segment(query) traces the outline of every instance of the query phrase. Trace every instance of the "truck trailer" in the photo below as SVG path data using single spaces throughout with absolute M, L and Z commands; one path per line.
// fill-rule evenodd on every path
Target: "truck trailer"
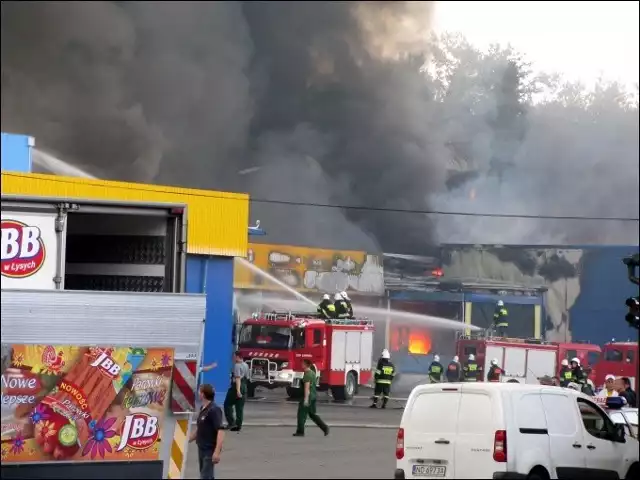
M 2 478 L 42 478 L 48 476 L 71 478 L 182 478 L 186 459 L 191 412 L 195 409 L 195 377 L 176 385 L 176 372 L 194 371 L 201 354 L 206 302 L 205 295 L 184 294 L 186 254 L 186 207 L 181 205 L 2 195 L 1 273 L 2 277 L 1 325 L 2 337 Z

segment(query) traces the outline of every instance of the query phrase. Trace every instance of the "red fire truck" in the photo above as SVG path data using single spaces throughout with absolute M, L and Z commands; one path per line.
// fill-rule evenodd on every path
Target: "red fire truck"
M 538 379 L 545 376 L 553 377 L 558 375 L 561 367 L 560 363 L 565 358 L 569 360 L 575 357 L 580 358 L 582 367 L 590 371 L 590 378 L 595 378 L 595 366 L 600 358 L 601 348 L 597 345 L 578 343 L 561 343 L 547 342 L 535 339 L 501 338 L 486 338 L 470 336 L 462 336 L 458 339 L 456 351 L 462 362 L 466 360 L 470 354 L 474 354 L 482 372 L 482 381 L 486 380 L 486 373 L 489 369 L 491 360 L 495 358 L 506 373 L 503 377 L 503 381 L 515 379 L 522 383 L 538 383 Z
M 617 377 L 629 377 L 632 387 L 636 392 L 638 389 L 638 344 L 632 341 L 624 342 L 617 342 L 613 341 L 603 345 L 603 355 L 601 360 L 597 367 L 597 374 L 594 381 L 597 387 L 603 387 L 606 375 L 611 374 Z
M 318 390 L 330 390 L 335 400 L 342 401 L 352 398 L 358 392 L 358 386 L 368 384 L 372 376 L 373 335 L 374 329 L 373 323 L 368 320 L 336 320 L 326 321 L 315 314 L 291 312 L 256 313 L 242 324 L 238 338 L 238 349 L 249 366 L 250 371 L 249 396 L 254 396 L 256 386 L 271 388 L 286 387 L 289 397 L 295 397 L 300 393 L 301 381 L 303 374 L 302 359 L 310 359 L 315 366 L 318 374 Z

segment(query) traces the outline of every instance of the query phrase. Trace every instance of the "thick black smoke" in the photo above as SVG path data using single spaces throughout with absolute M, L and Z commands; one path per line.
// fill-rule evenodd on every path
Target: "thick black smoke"
M 443 182 L 443 169 L 428 161 L 430 140 L 425 109 L 417 102 L 424 93 L 423 76 L 420 72 L 433 2 L 4 2 L 2 16 L 2 130 L 25 132 L 35 136 L 38 145 L 98 176 L 199 187 L 248 191 L 255 197 L 293 201 L 407 208 L 426 208 L 426 192 Z M 269 231 L 269 240 L 333 246 L 415 251 L 432 239 L 430 225 L 426 217 L 368 214 L 355 211 L 255 204 L 252 213 Z

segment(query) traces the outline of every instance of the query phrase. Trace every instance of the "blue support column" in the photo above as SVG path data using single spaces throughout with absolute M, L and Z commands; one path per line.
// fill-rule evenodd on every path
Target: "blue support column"
M 229 385 L 232 352 L 233 278 L 233 257 L 224 257 L 189 255 L 187 259 L 186 272 L 186 293 L 205 293 L 207 297 L 204 339 L 204 346 L 202 364 L 207 365 L 217 361 L 218 367 L 201 375 L 200 383 L 208 383 L 213 384 L 217 392 L 216 401 L 220 404 Z
M 1 132 L 1 170 L 28 173 L 32 172 L 32 163 L 31 150 L 35 143 L 34 138 L 26 135 L 13 134 Z

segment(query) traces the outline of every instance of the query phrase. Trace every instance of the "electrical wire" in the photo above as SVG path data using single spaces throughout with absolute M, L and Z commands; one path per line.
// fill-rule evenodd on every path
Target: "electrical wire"
M 529 214 L 473 212 L 451 211 L 424 209 L 406 209 L 338 204 L 330 204 L 311 202 L 302 202 L 248 197 L 251 203 L 304 207 L 390 213 L 415 214 L 427 215 L 450 216 L 527 219 L 586 221 L 635 222 L 640 222 L 640 218 L 626 217 L 581 216 L 575 215 L 533 215 Z M 137 188 L 130 185 L 111 185 L 107 186 L 112 189 L 143 191 L 151 191 L 173 195 L 178 194 L 194 197 L 242 201 L 246 198 L 235 198 L 230 196 L 217 194 L 213 192 L 177 187 L 165 187 L 166 190 L 159 186 L 148 184 L 150 188 Z M 46 178 L 50 181 L 73 185 L 74 181 L 61 177 L 56 178 Z M 27 175 L 23 175 L 12 172 L 2 172 L 3 175 L 19 178 L 34 178 Z M 105 181 L 83 179 L 83 183 L 95 183 L 99 185 Z

